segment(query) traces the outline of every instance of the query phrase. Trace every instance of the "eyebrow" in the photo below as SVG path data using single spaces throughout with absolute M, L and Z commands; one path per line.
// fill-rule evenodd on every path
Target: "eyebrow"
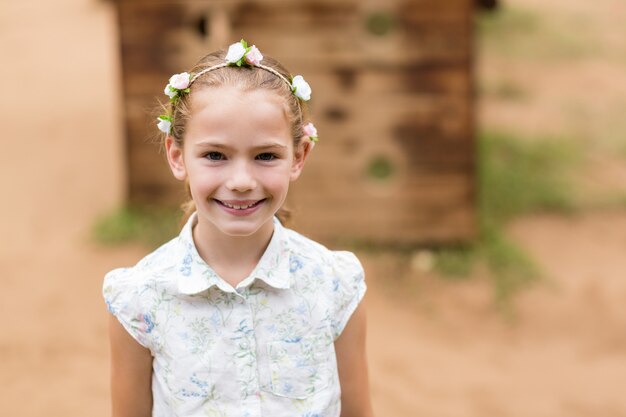
M 202 141 L 195 144 L 195 146 L 204 147 L 209 147 L 221 149 L 229 149 L 232 147 L 224 143 L 216 142 L 206 141 Z M 268 143 L 263 143 L 257 146 L 254 146 L 253 149 L 262 149 L 275 148 L 286 149 L 288 146 L 275 142 L 266 142 Z

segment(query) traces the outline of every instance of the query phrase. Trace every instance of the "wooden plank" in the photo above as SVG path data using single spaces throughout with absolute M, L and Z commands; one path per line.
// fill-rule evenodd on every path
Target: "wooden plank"
M 157 134 L 152 114 L 158 99 L 165 101 L 162 89 L 169 75 L 189 68 L 214 39 L 202 32 L 215 13 L 225 13 L 230 22 L 228 32 L 256 43 L 265 54 L 276 57 L 296 74 L 304 74 L 313 87 L 312 114 L 321 136 L 321 142 L 312 155 L 302 176 L 290 192 L 289 203 L 296 209 L 297 223 L 304 233 L 326 241 L 335 240 L 343 236 L 386 243 L 435 242 L 466 240 L 475 236 L 475 169 L 473 136 L 472 35 L 470 0 L 392 0 L 384 2 L 345 0 L 330 1 L 272 0 L 262 1 L 160 1 L 128 0 L 118 2 L 122 38 L 121 45 L 131 201 L 180 203 L 185 195 L 182 185 L 173 179 L 165 162 L 150 139 Z M 368 31 L 367 20 L 376 14 L 390 17 L 391 27 L 386 35 L 378 36 Z M 392 172 L 388 178 L 380 179 L 372 175 L 371 166 L 374 160 L 385 160 Z

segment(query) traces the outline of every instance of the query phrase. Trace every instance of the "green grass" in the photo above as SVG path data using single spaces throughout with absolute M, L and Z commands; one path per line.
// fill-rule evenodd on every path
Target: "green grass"
M 97 242 L 108 245 L 116 245 L 129 242 L 137 242 L 155 248 L 178 234 L 179 222 L 182 213 L 178 209 L 149 207 L 123 207 L 102 216 L 97 220 L 93 228 L 93 236 Z
M 476 248 L 472 246 L 459 246 L 457 247 L 447 247 L 436 252 L 434 267 L 444 277 L 448 279 L 462 279 L 468 276 L 472 271 L 475 259 L 477 258 Z
M 619 133 L 613 133 L 616 138 L 619 134 L 619 138 L 615 140 L 620 142 L 619 143 L 619 144 L 615 146 L 616 150 L 615 152 L 626 162 L 626 127 L 625 127 L 618 130 Z
M 479 249 L 489 268 L 494 286 L 495 300 L 499 306 L 507 308 L 510 300 L 513 295 L 533 282 L 541 279 L 542 273 L 531 257 L 504 235 L 500 227 L 494 226 L 487 226 L 481 232 Z
M 578 207 L 570 174 L 582 159 L 582 152 L 574 142 L 552 138 L 520 138 L 510 134 L 501 132 L 487 132 L 480 135 L 478 143 L 478 178 L 480 211 L 482 219 L 488 218 L 497 224 L 501 224 L 516 216 L 538 211 L 573 212 Z
M 481 13 L 476 14 L 476 28 L 482 39 L 489 38 L 496 39 L 500 39 L 505 42 L 526 34 L 526 35 L 540 31 L 543 23 L 540 16 L 528 10 L 508 5 L 503 5 L 498 11 Z
M 595 34 L 594 28 L 587 26 L 586 20 L 574 15 L 561 15 L 557 20 L 548 15 L 542 15 L 530 9 L 504 4 L 501 8 L 494 12 L 476 14 L 475 25 L 480 46 L 494 55 L 503 58 L 513 58 L 551 60 L 568 60 L 591 56 L 595 56 L 602 48 L 602 44 Z
M 479 234 L 477 242 L 471 246 L 442 249 L 436 252 L 435 268 L 442 276 L 449 279 L 461 279 L 470 275 L 476 262 L 483 261 L 489 268 L 493 280 L 496 302 L 505 307 L 512 294 L 541 277 L 540 270 L 528 255 L 505 235 L 503 231 L 506 224 L 515 218 L 533 212 L 546 211 L 570 214 L 577 211 L 578 204 L 569 175 L 581 159 L 580 150 L 571 142 L 559 139 L 543 138 L 530 140 L 501 132 L 488 132 L 478 135 L 478 208 Z

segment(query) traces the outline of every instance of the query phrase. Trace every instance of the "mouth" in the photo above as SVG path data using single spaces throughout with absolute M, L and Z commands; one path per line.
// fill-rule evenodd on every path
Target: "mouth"
M 242 211 L 247 210 L 253 208 L 257 206 L 267 199 L 255 200 L 239 200 L 241 201 L 233 200 L 222 200 L 214 199 L 217 203 L 229 209 L 234 210 L 238 210 Z

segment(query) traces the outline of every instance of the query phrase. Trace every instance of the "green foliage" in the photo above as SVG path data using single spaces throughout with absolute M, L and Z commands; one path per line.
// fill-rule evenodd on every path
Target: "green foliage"
M 393 17 L 390 13 L 382 12 L 377 12 L 369 15 L 366 20 L 365 25 L 368 32 L 374 35 L 378 36 L 382 36 L 386 35 L 392 31 L 395 26 L 395 22 Z
M 393 173 L 394 170 L 392 162 L 386 157 L 382 155 L 378 155 L 371 159 L 368 165 L 367 169 L 367 173 L 370 178 L 381 180 L 389 178 Z
M 538 267 L 528 255 L 513 242 L 507 238 L 499 227 L 494 224 L 488 224 L 483 226 L 483 230 L 481 230 L 481 239 L 480 249 L 486 262 L 489 267 L 494 284 L 494 291 L 496 300 L 500 306 L 506 306 L 509 299 L 513 295 L 519 290 L 540 278 L 541 274 Z
M 570 142 L 548 138 L 538 139 L 521 138 L 501 132 L 487 132 L 479 136 L 477 149 L 478 167 L 478 199 L 479 235 L 475 246 L 443 249 L 436 253 L 435 268 L 445 277 L 457 279 L 469 276 L 477 260 L 484 261 L 489 268 L 494 282 L 494 290 L 497 302 L 502 306 L 506 306 L 509 299 L 517 291 L 540 277 L 540 271 L 529 256 L 505 236 L 502 230 L 507 223 L 520 215 L 541 211 L 550 211 L 562 213 L 571 213 L 576 209 L 577 204 L 570 181 L 569 174 L 581 158 L 579 149 Z
M 180 210 L 175 209 L 144 207 L 122 207 L 101 217 L 94 225 L 93 234 L 95 240 L 103 244 L 113 245 L 131 242 L 138 242 L 150 247 L 156 247 L 175 236 L 178 232 L 178 220 L 181 216 Z
M 503 5 L 500 9 L 494 12 L 476 14 L 476 28 L 479 35 L 483 38 L 488 37 L 494 39 L 500 39 L 504 42 L 509 41 L 514 37 L 531 34 L 541 30 L 542 23 L 538 15 L 526 10 L 520 8 Z
M 476 14 L 475 25 L 480 45 L 484 49 L 494 52 L 498 57 L 551 60 L 568 59 L 576 59 L 598 53 L 602 43 L 593 34 L 593 29 L 585 27 L 585 21 L 575 15 L 561 16 L 557 23 L 548 16 L 541 16 L 535 12 L 518 6 L 504 5 L 495 12 Z
M 452 247 L 440 250 L 436 254 L 434 268 L 441 273 L 444 278 L 449 279 L 460 279 L 468 277 L 471 272 L 477 255 L 474 246 L 464 246 L 462 247 Z
M 549 138 L 521 138 L 502 132 L 488 132 L 480 135 L 478 143 L 478 157 L 479 207 L 482 224 L 488 219 L 498 225 L 508 221 L 516 216 L 537 211 L 554 211 L 564 213 L 572 213 L 577 205 L 574 196 L 574 191 L 569 173 L 582 158 L 580 150 L 571 142 Z

